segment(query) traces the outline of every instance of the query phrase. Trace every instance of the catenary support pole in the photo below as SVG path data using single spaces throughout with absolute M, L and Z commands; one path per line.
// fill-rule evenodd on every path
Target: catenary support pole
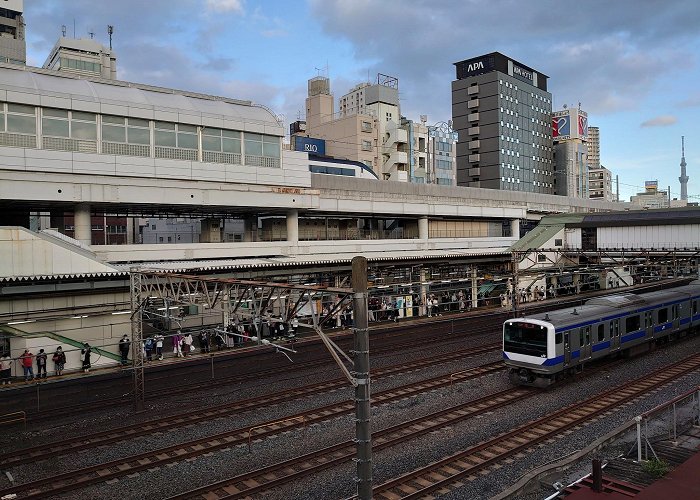
M 361 500 L 368 500 L 372 498 L 372 460 L 370 416 L 371 418 L 369 359 L 368 313 L 367 280 L 367 262 L 366 258 L 358 256 L 352 259 L 352 286 L 354 294 L 353 299 L 354 331 L 354 353 L 353 357 L 354 374 L 357 384 L 355 388 L 356 452 L 357 476 L 357 497 Z
M 131 303 L 131 318 L 132 336 L 131 341 L 133 374 L 134 380 L 134 397 L 135 411 L 139 412 L 144 409 L 145 397 L 145 390 L 144 363 L 142 347 L 143 345 L 143 318 L 142 295 L 142 276 L 136 268 L 132 268 L 130 273 Z M 166 303 L 166 315 L 168 311 L 167 301 Z

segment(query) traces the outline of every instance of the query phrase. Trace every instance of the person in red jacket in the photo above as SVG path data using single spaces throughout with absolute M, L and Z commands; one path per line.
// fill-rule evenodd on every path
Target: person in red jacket
M 29 381 L 34 379 L 33 366 L 33 354 L 27 349 L 25 349 L 24 353 L 20 356 L 21 364 L 24 370 L 25 382 Z

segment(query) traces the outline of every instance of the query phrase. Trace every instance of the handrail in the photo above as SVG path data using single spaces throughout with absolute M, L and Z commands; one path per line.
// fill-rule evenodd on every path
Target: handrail
M 680 401 L 689 397 L 696 393 L 700 392 L 700 385 L 678 396 L 673 399 L 659 405 L 639 415 L 643 418 L 647 418 L 668 408 L 674 405 Z

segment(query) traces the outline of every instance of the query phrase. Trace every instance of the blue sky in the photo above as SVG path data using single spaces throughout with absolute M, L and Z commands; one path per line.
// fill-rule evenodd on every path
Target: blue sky
M 308 79 L 319 74 L 329 75 L 336 100 L 358 82 L 375 80 L 378 72 L 398 77 L 402 114 L 415 120 L 427 113 L 429 123 L 451 119 L 450 82 L 455 78 L 453 62 L 498 50 L 548 75 L 555 108 L 579 103 L 589 114 L 589 125 L 601 127 L 601 162 L 619 176 L 622 199 L 643 189 L 644 180 L 658 180 L 661 188 L 671 187 L 672 196 L 679 197 L 680 136 L 685 135 L 691 201 L 700 201 L 700 127 L 696 116 L 700 111 L 700 3 L 696 0 L 592 0 L 572 2 L 567 0 L 285 0 L 120 0 L 24 0 L 29 64 L 41 66 L 65 24 L 68 36 L 86 37 L 91 30 L 100 42 L 107 43 L 106 25 L 113 24 L 119 79 L 251 100 L 269 107 L 285 119 L 285 125 L 302 116 Z

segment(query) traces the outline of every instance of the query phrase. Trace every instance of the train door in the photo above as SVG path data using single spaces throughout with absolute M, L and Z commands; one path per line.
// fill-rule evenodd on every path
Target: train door
M 654 334 L 653 321 L 653 315 L 652 311 L 648 311 L 644 313 L 644 320 L 645 338 L 653 338 Z
M 678 331 L 678 330 L 680 326 L 680 313 L 679 309 L 680 305 L 678 304 L 674 304 L 676 305 L 672 305 L 671 310 L 673 325 L 673 331 Z
M 619 348 L 620 344 L 619 327 L 619 318 L 614 320 L 610 321 L 609 328 L 610 334 L 611 350 L 615 350 Z
M 580 357 L 581 360 L 588 360 L 591 356 L 591 326 L 581 327 L 579 338 L 581 342 L 581 346 Z
M 565 332 L 567 333 L 564 333 L 564 359 L 565 357 L 564 363 L 566 367 L 570 364 L 571 356 L 570 340 L 570 336 L 569 332 Z

